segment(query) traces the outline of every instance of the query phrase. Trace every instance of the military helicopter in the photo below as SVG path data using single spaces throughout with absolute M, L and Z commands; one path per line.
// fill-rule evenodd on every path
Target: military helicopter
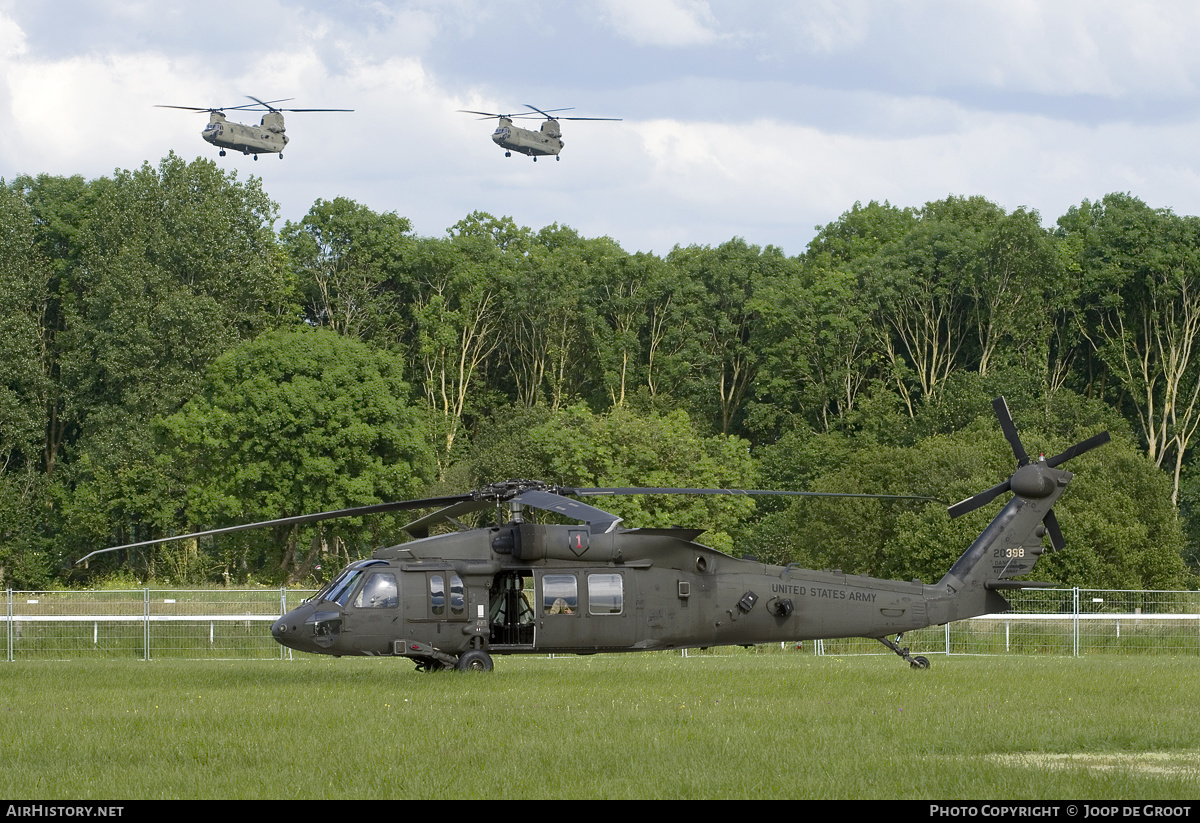
M 370 558 L 353 562 L 308 600 L 273 623 L 270 633 L 279 644 L 308 653 L 407 657 L 421 670 L 492 670 L 494 656 L 533 653 L 595 654 L 852 637 L 874 638 L 916 668 L 929 668 L 929 660 L 900 645 L 903 632 L 1010 609 L 1002 590 L 1055 585 L 1013 579 L 1030 572 L 1044 551 L 1043 538 L 1049 535 L 1053 550 L 1066 545 L 1052 507 L 1074 476 L 1057 466 L 1109 440 L 1104 431 L 1053 457 L 1029 460 L 1002 397 L 993 405 L 1019 465 L 1009 479 L 948 508 L 952 518 L 973 510 L 1010 491 L 1013 497 L 937 583 L 903 582 L 738 559 L 696 542 L 702 530 L 685 528 L 625 528 L 619 517 L 573 498 L 630 494 L 697 494 L 898 497 L 891 495 L 752 490 L 656 488 L 572 488 L 525 480 L 506 481 L 460 495 L 387 503 L 236 526 L 132 544 L 90 554 L 181 539 L 384 512 L 438 507 L 404 527 L 415 540 L 379 549 Z M 524 510 L 540 510 L 578 523 L 561 525 L 527 522 Z M 470 529 L 458 519 L 495 508 L 495 525 Z M 452 526 L 456 532 L 430 535 L 434 526 Z
M 504 155 L 510 158 L 513 151 L 531 156 L 536 163 L 538 156 L 554 155 L 560 161 L 559 154 L 564 147 L 559 120 L 597 120 L 620 121 L 620 118 L 561 117 L 552 116 L 549 112 L 574 110 L 570 107 L 544 111 L 528 104 L 523 105 L 537 113 L 500 114 L 458 109 L 459 112 L 481 115 L 480 119 L 498 119 L 498 125 L 492 135 L 493 141 L 506 150 Z M 513 121 L 517 119 L 538 119 L 537 114 L 545 118 L 539 132 L 514 126 Z
M 283 112 L 349 112 L 353 109 L 317 109 L 275 108 L 274 103 L 289 102 L 292 98 L 270 101 L 262 101 L 255 97 L 247 96 L 255 103 L 221 108 L 210 108 L 164 105 L 155 106 L 201 112 L 208 112 L 210 116 L 209 122 L 200 134 L 204 140 L 220 148 L 219 156 L 226 156 L 226 149 L 239 151 L 246 155 L 252 155 L 257 162 L 259 153 L 279 152 L 279 159 L 283 158 L 283 150 L 289 141 L 286 132 Z M 227 121 L 225 111 L 266 111 L 258 126 L 248 125 Z

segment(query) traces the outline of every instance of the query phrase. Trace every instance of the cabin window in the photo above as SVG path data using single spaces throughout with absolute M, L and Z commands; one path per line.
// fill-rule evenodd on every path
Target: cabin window
M 577 581 L 575 575 L 545 575 L 542 579 L 542 593 L 543 613 L 547 615 L 568 614 L 574 614 L 578 606 Z
M 434 574 L 430 576 L 430 597 L 431 613 L 435 616 L 443 616 L 445 613 L 445 590 L 444 579 L 441 574 Z
M 452 616 L 459 617 L 463 616 L 465 612 L 465 599 L 463 582 L 457 575 L 452 573 L 450 576 L 450 608 Z
M 588 578 L 588 591 L 589 615 L 621 614 L 623 607 L 623 582 L 620 574 L 590 574 Z
M 376 573 L 369 578 L 354 601 L 354 606 L 358 608 L 392 608 L 398 606 L 398 588 L 395 575 L 391 573 Z

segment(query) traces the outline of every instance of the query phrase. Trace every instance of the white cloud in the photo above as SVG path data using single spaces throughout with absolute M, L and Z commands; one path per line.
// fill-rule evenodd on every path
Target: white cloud
M 609 23 L 618 34 L 636 45 L 678 47 L 704 45 L 714 42 L 719 37 L 714 30 L 716 22 L 707 3 L 702 0 L 603 0 L 601 6 Z
M 25 34 L 17 23 L 8 16 L 0 14 L 0 59 L 12 58 L 25 52 L 27 47 Z

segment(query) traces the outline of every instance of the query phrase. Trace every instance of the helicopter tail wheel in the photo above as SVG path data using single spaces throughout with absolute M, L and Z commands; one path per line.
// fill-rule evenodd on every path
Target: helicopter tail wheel
M 254 160 L 256 161 L 258 160 L 258 156 L 256 153 L 254 156 Z
M 533 158 L 533 162 L 537 162 L 537 158 L 535 155 Z
M 489 671 L 493 670 L 493 660 L 487 652 L 477 649 L 472 649 L 463 653 L 459 658 L 455 667 L 460 671 Z
M 556 161 L 560 161 L 561 159 L 561 157 L 556 155 Z
M 890 649 L 896 654 L 909 663 L 912 668 L 917 669 L 927 669 L 931 666 L 928 659 L 922 656 L 911 656 L 909 647 L 901 647 L 899 644 L 903 637 L 903 633 L 898 633 L 894 642 L 884 637 L 880 637 L 874 638 Z
M 283 160 L 283 155 L 281 151 L 279 154 L 279 159 Z

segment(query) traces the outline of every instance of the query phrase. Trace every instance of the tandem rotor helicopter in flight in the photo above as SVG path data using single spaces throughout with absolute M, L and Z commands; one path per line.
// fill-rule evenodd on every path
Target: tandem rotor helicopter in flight
M 564 145 L 559 120 L 591 120 L 620 121 L 622 118 L 567 117 L 554 116 L 549 112 L 573 111 L 570 107 L 544 111 L 528 104 L 523 104 L 535 113 L 499 114 L 468 110 L 457 110 L 460 112 L 481 115 L 480 119 L 498 119 L 498 124 L 492 136 L 494 142 L 506 150 L 504 155 L 509 158 L 513 151 L 530 156 L 536 162 L 538 157 L 554 155 L 558 161 Z M 539 131 L 522 128 L 513 124 L 516 119 L 538 119 L 538 114 L 545 118 Z
M 209 122 L 200 134 L 204 140 L 221 149 L 218 155 L 226 156 L 226 149 L 239 151 L 244 155 L 252 155 L 257 162 L 259 153 L 269 153 L 278 152 L 279 158 L 283 159 L 283 150 L 289 141 L 286 130 L 283 112 L 350 112 L 352 109 L 320 109 L 276 108 L 274 104 L 295 99 L 291 98 L 263 102 L 254 96 L 248 96 L 254 103 L 237 106 L 214 108 L 162 105 L 155 106 L 199 112 L 208 112 L 210 116 Z M 229 122 L 226 117 L 226 111 L 266 111 L 258 126 Z
M 382 512 L 437 508 L 403 527 L 415 540 L 379 549 L 370 558 L 353 562 L 316 594 L 272 624 L 272 637 L 286 647 L 315 654 L 407 657 L 421 670 L 492 670 L 494 656 L 535 653 L 596 654 L 855 637 L 875 638 L 915 668 L 929 668 L 929 661 L 900 645 L 903 632 L 1011 609 L 1003 590 L 1055 585 L 1014 579 L 1030 572 L 1044 551 L 1043 538 L 1049 535 L 1052 550 L 1066 544 L 1052 508 L 1074 476 L 1059 465 L 1110 440 L 1104 431 L 1053 457 L 1029 460 L 1002 397 L 993 404 L 1018 465 L 1009 479 L 948 508 L 952 518 L 982 507 L 1007 491 L 1013 497 L 937 583 L 903 582 L 738 559 L 697 542 L 702 530 L 686 528 L 626 528 L 617 516 L 573 498 L 630 494 L 779 495 L 894 498 L 899 496 L 753 490 L 654 488 L 571 488 L 518 479 L 457 495 L 380 504 L 229 527 L 99 550 L 77 562 L 108 551 L 258 528 L 284 526 Z M 579 522 L 563 525 L 528 522 L 527 508 Z M 459 518 L 494 509 L 495 524 L 474 529 Z M 431 536 L 434 526 L 448 526 L 457 530 Z

